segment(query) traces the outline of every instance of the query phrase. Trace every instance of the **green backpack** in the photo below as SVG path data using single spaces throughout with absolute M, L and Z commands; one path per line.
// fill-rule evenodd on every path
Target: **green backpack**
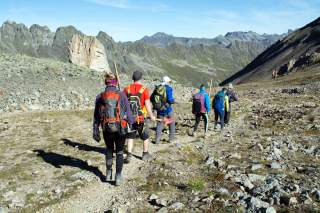
M 151 101 L 153 105 L 153 108 L 158 111 L 167 109 L 166 108 L 167 98 L 166 87 L 163 85 L 158 85 L 154 90 L 151 96 Z

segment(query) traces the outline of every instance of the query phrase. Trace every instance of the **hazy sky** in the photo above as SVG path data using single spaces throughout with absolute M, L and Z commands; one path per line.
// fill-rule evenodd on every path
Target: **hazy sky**
M 304 25 L 320 16 L 320 0 L 0 0 L 0 22 L 7 20 L 11 20 L 23 23 L 29 26 L 35 23 L 42 25 L 46 25 L 53 30 L 60 26 L 73 25 L 83 32 L 90 35 L 96 35 L 100 30 L 106 32 L 117 41 L 137 40 L 146 35 L 151 35 L 157 32 L 165 32 L 176 36 L 195 37 L 207 37 L 209 38 L 232 31 L 254 31 L 260 33 L 281 33 L 285 32 L 289 29 L 295 29 Z

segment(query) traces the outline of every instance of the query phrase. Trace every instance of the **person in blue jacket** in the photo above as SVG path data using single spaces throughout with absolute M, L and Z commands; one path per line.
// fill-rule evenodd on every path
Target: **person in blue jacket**
M 213 103 L 212 103 L 214 110 L 215 118 L 215 122 L 214 129 L 217 129 L 218 119 L 220 119 L 221 129 L 222 131 L 224 127 L 224 121 L 225 111 L 229 111 L 229 98 L 226 94 L 228 89 L 224 88 L 216 94 L 213 100 Z
M 206 134 L 208 131 L 209 121 L 208 116 L 208 112 L 209 114 L 211 110 L 210 101 L 210 97 L 208 93 L 206 92 L 204 84 L 200 86 L 200 91 L 194 95 L 194 101 L 194 105 L 196 105 L 195 103 L 199 103 L 199 106 L 194 106 L 193 109 L 195 116 L 195 123 L 192 135 L 194 136 L 194 135 L 198 128 L 199 122 L 200 124 L 201 116 L 203 119 L 205 124 L 204 129 Z
M 174 112 L 172 106 L 175 102 L 175 100 L 173 96 L 173 89 L 170 85 L 171 80 L 169 76 L 164 76 L 162 85 L 166 87 L 166 95 L 167 97 L 165 109 L 157 111 L 157 118 L 163 121 L 157 121 L 156 136 L 155 144 L 159 144 L 160 143 L 162 131 L 163 129 L 163 124 L 168 124 L 169 126 L 169 142 L 173 142 L 175 138 L 175 127 Z

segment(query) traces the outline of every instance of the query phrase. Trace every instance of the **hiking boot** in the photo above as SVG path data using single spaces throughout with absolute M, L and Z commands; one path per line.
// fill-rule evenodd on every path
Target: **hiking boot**
M 122 175 L 120 174 L 116 174 L 115 179 L 115 184 L 116 186 L 120 186 L 122 184 L 123 180 L 122 179 Z
M 112 179 L 112 170 L 107 170 L 106 175 L 106 182 L 110 182 Z
M 142 160 L 144 161 L 148 161 L 152 159 L 152 155 L 147 152 L 143 152 L 142 156 Z
M 130 153 L 128 153 L 126 158 L 124 159 L 124 163 L 129 164 L 132 158 L 132 154 Z

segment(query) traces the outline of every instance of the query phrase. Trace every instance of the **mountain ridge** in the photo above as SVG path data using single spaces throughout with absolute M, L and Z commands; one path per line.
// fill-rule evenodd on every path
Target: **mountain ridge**
M 320 17 L 315 20 L 291 33 L 271 46 L 259 55 L 245 67 L 238 72 L 221 82 L 220 85 L 226 84 L 230 82 L 239 83 L 245 83 L 250 81 L 269 80 L 274 76 L 273 72 L 280 76 L 293 72 L 312 65 L 320 65 Z
M 128 42 L 115 42 L 113 38 L 103 31 L 99 31 L 95 37 L 102 43 L 106 51 L 109 64 L 117 63 L 121 72 L 128 73 L 138 69 L 151 76 L 159 77 L 164 74 L 169 75 L 178 80 L 188 84 L 198 84 L 198 82 L 207 83 L 208 79 L 213 79 L 215 85 L 231 74 L 242 68 L 260 53 L 273 43 L 271 42 L 245 40 L 241 38 L 234 39 L 235 36 L 229 40 L 224 37 L 216 37 L 215 40 L 210 39 L 192 38 L 183 38 L 176 42 L 172 42 L 176 37 L 163 33 L 159 33 L 155 36 L 167 39 L 166 46 L 160 47 L 142 41 Z M 86 35 L 71 25 L 57 28 L 56 32 L 52 32 L 47 26 L 42 26 L 35 24 L 30 26 L 29 28 L 22 24 L 6 20 L 0 28 L 0 51 L 4 53 L 17 54 L 24 54 L 29 56 L 51 58 L 66 62 L 70 62 L 68 55 L 68 46 L 73 36 L 77 34 Z

